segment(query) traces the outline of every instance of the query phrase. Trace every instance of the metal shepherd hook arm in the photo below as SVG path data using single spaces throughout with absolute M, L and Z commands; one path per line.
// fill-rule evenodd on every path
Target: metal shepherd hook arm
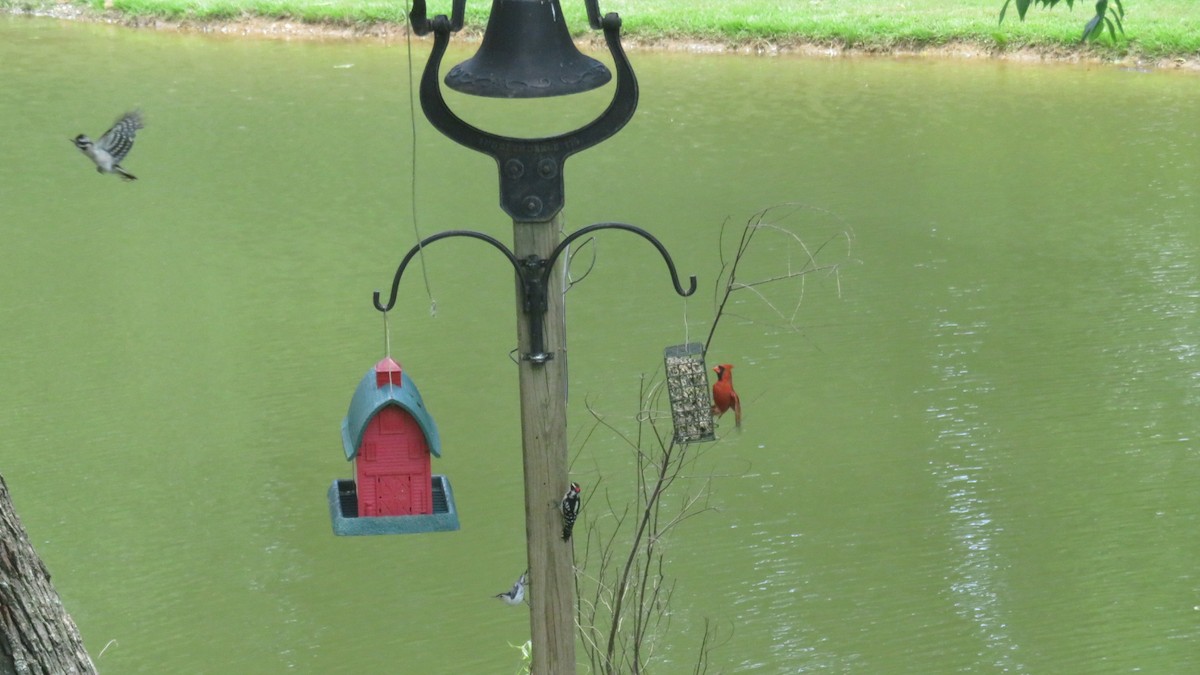
M 380 303 L 381 292 L 377 290 L 373 295 L 374 307 L 381 312 L 391 311 L 397 299 L 399 283 L 408 264 L 424 247 L 438 240 L 459 236 L 479 239 L 491 245 L 505 255 L 514 268 L 522 287 L 523 307 L 530 323 L 531 351 L 522 357 L 535 363 L 542 363 L 554 357 L 544 351 L 543 320 L 548 304 L 547 290 L 550 275 L 558 258 L 573 241 L 586 234 L 605 229 L 617 229 L 637 234 L 651 243 L 661 254 L 668 268 L 675 291 L 682 297 L 688 297 L 694 293 L 697 287 L 696 275 L 689 276 L 689 288 L 684 291 L 674 263 L 663 244 L 656 238 L 644 229 L 624 223 L 606 222 L 587 226 L 564 238 L 551 253 L 549 257 L 544 259 L 535 255 L 520 259 L 503 243 L 491 236 L 470 230 L 451 230 L 432 235 L 422 240 L 405 255 L 398 267 L 393 280 L 389 299 L 386 304 Z
M 629 224 L 613 222 L 606 222 L 589 225 L 564 238 L 552 252 L 548 261 L 548 268 L 553 267 L 554 262 L 561 253 L 576 239 L 591 232 L 604 229 L 614 229 L 627 231 L 639 235 L 651 243 L 661 254 L 668 268 L 676 293 L 682 297 L 688 297 L 695 293 L 697 285 L 697 279 L 694 274 L 689 277 L 690 288 L 685 291 L 682 287 L 674 262 L 663 244 L 646 230 Z M 548 270 L 546 274 L 548 279 Z
M 432 235 L 422 240 L 409 251 L 402 260 L 398 267 L 393 280 L 389 299 L 386 305 L 380 303 L 381 292 L 376 290 L 373 295 L 373 302 L 376 309 L 381 312 L 390 311 L 394 306 L 397 299 L 399 283 L 408 264 L 424 247 L 438 240 L 459 236 L 483 240 L 499 250 L 507 257 L 521 276 L 521 264 L 513 252 L 501 242 L 493 237 L 479 232 L 467 230 L 451 230 Z

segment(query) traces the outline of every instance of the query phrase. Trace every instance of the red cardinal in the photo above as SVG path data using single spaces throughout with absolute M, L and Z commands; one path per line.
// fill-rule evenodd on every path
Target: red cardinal
M 712 413 L 719 417 L 732 407 L 735 414 L 735 425 L 740 427 L 742 414 L 739 396 L 733 388 L 732 375 L 733 364 L 722 364 L 714 367 L 713 371 L 717 373 L 717 380 L 713 385 L 713 402 Z

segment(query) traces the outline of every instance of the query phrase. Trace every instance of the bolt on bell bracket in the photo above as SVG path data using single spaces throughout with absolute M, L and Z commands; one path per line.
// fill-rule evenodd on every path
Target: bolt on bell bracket
M 620 43 L 621 20 L 618 14 L 610 13 L 600 18 L 597 0 L 585 0 L 590 26 L 603 30 L 616 72 L 616 86 L 613 98 L 606 110 L 590 123 L 574 131 L 551 137 L 528 139 L 497 135 L 470 125 L 452 112 L 443 98 L 438 77 L 440 65 L 447 48 L 450 34 L 462 28 L 466 0 L 454 0 L 451 19 L 442 14 L 428 20 L 424 0 L 416 0 L 410 13 L 410 24 L 417 35 L 434 32 L 434 45 L 421 79 L 420 96 L 423 111 L 432 125 L 453 141 L 494 158 L 500 173 L 500 206 L 513 220 L 519 222 L 542 222 L 551 220 L 564 206 L 563 166 L 569 156 L 604 141 L 619 131 L 632 117 L 638 103 L 638 86 L 636 78 Z
M 674 262 L 661 242 L 644 229 L 624 223 L 607 222 L 589 225 L 565 237 L 546 259 L 534 254 L 521 259 L 499 240 L 486 234 L 469 230 L 451 230 L 425 237 L 407 253 L 400 263 L 394 275 L 389 298 L 386 304 L 381 302 L 381 292 L 376 290 L 373 295 L 373 304 L 378 311 L 385 313 L 393 308 L 397 300 L 399 283 L 408 264 L 423 248 L 438 240 L 454 237 L 468 237 L 486 242 L 501 252 L 513 266 L 522 288 L 522 305 L 529 322 L 530 350 L 520 358 L 536 364 L 542 364 L 552 359 L 554 354 L 545 352 L 544 339 L 544 316 L 548 307 L 549 277 L 559 256 L 578 238 L 591 232 L 604 229 L 624 230 L 639 235 L 651 243 L 661 254 L 668 268 L 675 291 L 684 298 L 692 295 L 698 286 L 695 275 L 689 276 L 689 289 L 683 290 Z

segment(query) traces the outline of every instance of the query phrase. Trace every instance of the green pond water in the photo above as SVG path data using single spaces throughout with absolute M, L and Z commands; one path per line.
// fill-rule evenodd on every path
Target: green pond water
M 675 295 L 657 251 L 626 233 L 597 235 L 594 270 L 568 293 L 572 477 L 618 505 L 631 496 L 633 456 L 614 431 L 592 429 L 589 406 L 624 434 L 636 430 L 640 377 L 660 371 L 663 348 L 707 335 L 721 257 L 756 210 L 790 201 L 777 220 L 839 270 L 735 293 L 706 361 L 734 364 L 746 419 L 739 433 L 727 416 L 684 480 L 694 490 L 711 477 L 710 510 L 684 522 L 665 543 L 676 592 L 654 673 L 689 673 L 706 618 L 721 636 L 709 672 L 986 673 L 1200 673 L 1200 83 L 1195 74 L 970 61 L 732 57 L 634 52 L 642 105 L 618 136 L 567 162 L 567 230 L 600 221 L 627 221 L 655 233 L 701 290 L 686 302 Z M 511 221 L 499 210 L 495 163 L 438 135 L 418 113 L 414 139 L 405 44 L 297 43 L 213 38 L 0 16 L 0 289 L 0 467 L 22 519 L 103 673 L 515 673 L 528 632 L 527 612 L 493 600 L 525 567 L 512 275 L 507 261 L 478 242 L 442 241 L 426 250 L 429 289 L 414 266 L 390 315 L 391 351 L 417 383 L 440 428 L 444 451 L 433 470 L 451 477 L 461 517 L 460 532 L 417 536 L 334 538 L 324 496 L 332 479 L 350 477 L 338 430 L 356 383 L 385 352 L 383 322 L 370 303 L 419 234 L 469 227 L 511 241 Z M 465 118 L 503 133 L 544 136 L 585 123 L 608 102 L 608 89 L 562 100 L 521 103 L 450 97 Z M 67 139 L 100 132 L 134 105 L 148 121 L 125 165 L 140 181 L 98 175 Z M 803 249 L 783 231 L 761 230 L 741 280 L 776 277 L 802 264 Z M 416 43 L 413 68 L 420 72 L 429 46 Z

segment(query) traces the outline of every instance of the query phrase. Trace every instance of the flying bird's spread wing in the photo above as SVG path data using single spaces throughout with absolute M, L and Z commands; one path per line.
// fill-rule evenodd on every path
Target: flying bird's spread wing
M 98 140 L 97 145 L 113 157 L 114 164 L 120 162 L 131 150 L 137 130 L 143 128 L 143 120 L 140 111 L 132 111 L 124 115 Z

